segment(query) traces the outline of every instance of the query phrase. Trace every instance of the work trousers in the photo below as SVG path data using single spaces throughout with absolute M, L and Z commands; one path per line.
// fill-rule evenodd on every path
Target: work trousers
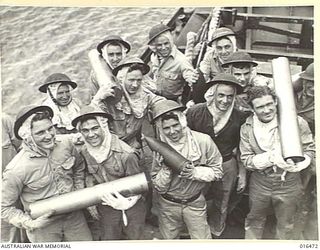
M 2 219 L 1 220 L 1 242 L 4 243 L 21 243 L 21 240 L 20 229 L 7 222 Z
M 235 158 L 231 158 L 231 159 L 222 163 L 223 173 L 223 177 L 221 181 L 212 182 L 210 189 L 207 192 L 208 207 L 207 211 L 208 215 L 208 222 L 212 233 L 216 236 L 220 236 L 224 229 L 227 215 L 228 211 L 228 206 L 231 195 L 235 188 L 238 174 L 237 162 Z
M 207 222 L 206 203 L 204 196 L 201 194 L 197 199 L 191 202 L 184 204 L 169 201 L 165 199 L 161 196 L 159 196 L 159 229 L 164 239 L 178 239 L 181 231 L 185 224 L 188 230 L 191 239 L 211 239 L 210 229 Z
M 124 224 L 122 211 L 116 210 L 109 206 L 98 205 L 98 210 L 101 217 L 100 223 L 101 231 L 101 240 L 138 240 L 142 237 L 145 224 L 146 206 L 144 198 L 142 196 L 134 206 L 125 211 L 128 223 L 126 227 Z
M 275 214 L 277 220 L 276 231 L 277 238 L 285 240 L 293 239 L 292 238 L 295 214 L 297 210 L 299 200 L 302 194 L 302 190 L 301 181 L 299 173 L 287 173 L 284 182 L 281 178 L 283 171 L 278 169 L 278 172 L 274 172 L 268 173 L 255 171 L 250 175 L 249 194 L 249 201 L 250 211 L 245 221 L 245 239 L 261 239 L 269 209 L 272 208 Z
M 82 211 L 76 211 L 67 214 L 61 218 L 56 220 L 49 225 L 43 228 L 36 229 L 32 231 L 27 231 L 27 235 L 31 243 L 38 242 L 45 242 L 78 241 L 91 241 L 92 239 L 91 233 L 88 227 Z

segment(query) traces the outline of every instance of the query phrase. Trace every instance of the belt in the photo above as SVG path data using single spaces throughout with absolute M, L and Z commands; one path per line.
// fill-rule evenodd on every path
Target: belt
M 199 193 L 192 197 L 187 199 L 184 199 L 176 198 L 168 194 L 161 194 L 162 197 L 167 200 L 173 202 L 177 203 L 184 204 L 191 202 L 197 199 L 201 194 L 201 192 L 199 192 Z

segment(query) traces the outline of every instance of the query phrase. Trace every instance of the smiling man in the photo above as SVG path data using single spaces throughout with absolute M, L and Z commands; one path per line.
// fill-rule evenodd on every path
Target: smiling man
M 159 24 L 151 28 L 149 35 L 149 39 L 148 43 L 149 47 L 153 53 L 150 58 L 151 64 L 151 76 L 156 83 L 156 93 L 169 99 L 181 102 L 184 88 L 187 82 L 190 85 L 194 84 L 197 80 L 199 76 L 197 72 L 188 61 L 184 54 L 179 51 L 174 44 L 172 35 L 169 27 L 163 24 Z
M 165 239 L 174 239 L 178 238 L 185 222 L 191 239 L 211 239 L 210 228 L 207 221 L 206 201 L 203 194 L 204 189 L 208 187 L 210 182 L 220 179 L 222 176 L 222 170 L 221 166 L 222 160 L 221 156 L 216 146 L 209 136 L 195 131 L 190 130 L 187 126 L 186 117 L 181 111 L 182 106 L 171 100 L 164 100 L 158 102 L 155 107 L 153 115 L 160 140 L 168 144 L 192 163 L 183 169 L 180 174 L 175 173 L 161 160 L 161 156 L 157 155 L 154 161 L 151 174 L 155 190 L 160 194 L 159 199 L 159 228 L 162 235 Z
M 70 79 L 67 75 L 60 73 L 51 74 L 39 88 L 39 91 L 47 94 L 47 98 L 43 102 L 42 104 L 50 107 L 53 111 L 54 115 L 52 119 L 58 134 L 67 134 L 76 132 L 75 128 L 71 124 L 71 120 L 77 115 L 80 110 L 80 102 L 72 96 L 72 90 L 77 88 L 77 84 Z
M 131 47 L 131 45 L 126 41 L 119 36 L 117 35 L 107 35 L 104 40 L 97 45 L 97 51 L 99 52 L 100 56 L 106 64 L 104 69 L 112 78 L 112 70 L 118 66 L 121 60 L 123 60 L 130 51 Z M 101 86 L 99 84 L 97 80 L 97 78 L 93 70 L 91 73 L 91 83 L 90 87 L 92 96 L 94 96 L 97 92 Z M 103 83 L 106 84 L 108 83 Z
M 111 115 L 96 109 L 90 106 L 86 106 L 81 110 L 81 114 L 77 117 L 72 122 L 82 135 L 85 142 L 85 146 L 81 153 L 86 160 L 88 172 L 86 178 L 86 185 L 89 187 L 98 184 L 112 181 L 124 177 L 136 174 L 141 172 L 138 162 L 138 158 L 133 149 L 115 135 L 109 132 L 109 128 L 108 121 L 113 120 Z M 124 197 L 120 194 L 116 192 L 105 194 L 102 199 L 103 203 L 96 206 L 89 207 L 90 214 L 98 221 L 100 221 L 100 230 L 101 240 L 119 240 L 123 239 L 136 240 L 140 239 L 143 233 L 146 210 L 144 198 L 139 195 L 128 198 Z
M 245 239 L 261 239 L 269 209 L 272 208 L 275 214 L 277 220 L 276 229 L 276 238 L 284 240 L 288 240 L 293 239 L 294 221 L 298 205 L 302 198 L 302 190 L 300 170 L 308 168 L 313 159 L 315 151 L 315 147 L 311 132 L 306 121 L 302 117 L 297 117 L 300 130 L 301 141 L 305 160 L 295 164 L 291 159 L 283 160 L 277 115 L 277 98 L 274 92 L 265 86 L 254 86 L 248 92 L 249 103 L 252 107 L 254 112 L 241 127 L 241 139 L 240 143 L 241 159 L 245 167 L 252 172 L 250 177 L 249 192 L 249 198 L 250 210 L 245 222 Z
M 208 192 L 207 197 L 211 204 L 208 208 L 209 223 L 213 236 L 220 236 L 224 230 L 230 196 L 236 188 L 239 193 L 243 192 L 246 185 L 246 172 L 244 168 L 237 164 L 236 156 L 235 152 L 238 148 L 240 137 L 240 128 L 246 117 L 244 113 L 234 108 L 235 100 L 236 95 L 242 91 L 242 87 L 235 77 L 229 74 L 221 73 L 215 76 L 213 80 L 207 83 L 212 85 L 205 94 L 206 103 L 196 104 L 187 111 L 187 119 L 190 129 L 204 133 L 210 136 L 217 146 L 223 158 L 223 162 L 222 166 L 224 174 L 221 182 L 214 183 Z
M 230 54 L 228 58 L 222 65 L 226 73 L 232 74 L 239 82 L 243 88 L 243 92 L 236 97 L 236 108 L 243 111 L 247 112 L 251 112 L 252 110 L 250 106 L 247 102 L 248 97 L 247 96 L 247 92 L 250 87 L 255 86 L 267 86 L 273 89 L 273 82 L 271 78 L 268 78 L 262 75 L 258 75 L 256 70 L 257 64 L 248 53 L 240 51 L 235 52 Z
M 132 57 L 126 57 L 113 71 L 114 76 L 116 76 L 120 84 L 123 94 L 121 100 L 115 104 L 106 101 L 106 97 L 114 95 L 114 90 L 107 86 L 101 87 L 91 102 L 91 106 L 95 106 L 112 115 L 114 119 L 110 123 L 110 129 L 119 136 L 119 138 L 137 150 L 141 148 L 141 132 L 142 124 L 148 112 L 157 101 L 164 99 L 164 97 L 158 96 L 153 93 L 144 86 L 144 82 L 145 76 L 150 70 L 149 66 L 143 62 L 140 58 Z
M 54 216 L 54 211 L 44 215 L 36 219 L 32 219 L 27 211 L 30 204 L 36 201 L 44 199 L 73 191 L 84 187 L 84 164 L 83 159 L 77 152 L 68 136 L 62 135 L 56 136 L 55 129 L 51 120 L 53 115 L 52 109 L 47 106 L 29 106 L 22 109 L 19 113 L 14 125 L 14 132 L 16 137 L 23 140 L 22 149 L 7 166 L 3 175 L 1 212 L 2 218 L 17 227 L 26 229 L 28 237 L 31 242 L 85 241 L 92 240 L 91 234 L 81 210 L 58 216 Z M 18 209 L 14 205 L 19 198 L 22 203 L 25 211 Z
M 222 65 L 228 58 L 237 49 L 235 33 L 231 29 L 224 27 L 220 27 L 214 32 L 212 38 L 208 44 L 209 48 L 205 54 L 203 59 L 200 64 L 200 69 L 203 74 L 206 81 L 210 81 L 219 73 L 223 73 L 224 71 Z

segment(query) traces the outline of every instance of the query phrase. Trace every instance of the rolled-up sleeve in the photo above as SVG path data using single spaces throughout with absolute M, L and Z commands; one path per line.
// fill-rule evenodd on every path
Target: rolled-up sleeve
M 153 184 L 155 189 L 160 193 L 166 193 L 168 190 L 169 189 L 172 178 L 172 171 L 169 167 L 164 164 L 161 164 L 156 157 L 154 157 L 152 165 L 151 176 L 152 182 Z
M 209 176 L 204 176 L 201 172 L 206 173 L 208 170 L 200 166 L 195 168 L 195 174 L 194 179 L 200 181 L 204 181 L 208 182 L 216 180 L 221 179 L 223 175 L 222 164 L 222 157 L 216 145 L 211 139 L 210 137 L 206 135 L 206 149 L 207 147 L 206 153 L 206 157 L 207 161 L 205 165 L 210 171 L 209 175 L 212 177 L 210 179 L 206 178 Z

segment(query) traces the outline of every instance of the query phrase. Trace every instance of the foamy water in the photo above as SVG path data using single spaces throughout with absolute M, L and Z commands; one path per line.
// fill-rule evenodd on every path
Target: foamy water
M 14 116 L 22 106 L 33 103 L 38 103 L 46 96 L 38 91 L 38 86 L 51 74 L 57 72 L 65 73 L 74 81 L 78 83 L 80 89 L 88 84 L 91 66 L 87 54 L 89 50 L 93 48 L 109 34 L 117 34 L 132 44 L 131 55 L 140 55 L 146 48 L 149 29 L 161 21 L 167 22 L 175 12 L 177 8 L 93 8 L 29 7 L 2 7 L 0 10 L 1 22 L 0 26 L 1 54 L 2 110 Z

